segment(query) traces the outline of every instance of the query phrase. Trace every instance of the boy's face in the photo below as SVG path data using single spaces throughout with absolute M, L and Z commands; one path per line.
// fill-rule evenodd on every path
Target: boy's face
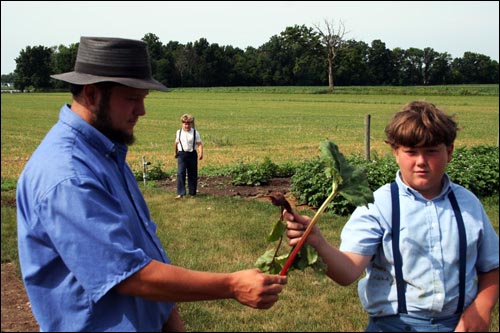
M 190 131 L 193 124 L 193 122 L 191 121 L 184 121 L 182 122 L 183 130 L 188 132 Z
M 418 148 L 401 146 L 393 150 L 397 163 L 400 169 L 403 181 L 405 184 L 418 191 L 427 199 L 431 199 L 436 196 L 441 192 L 442 184 L 442 180 L 447 164 L 451 161 L 453 149 L 453 144 L 449 147 L 441 143 L 440 145 L 431 147 L 422 147 Z

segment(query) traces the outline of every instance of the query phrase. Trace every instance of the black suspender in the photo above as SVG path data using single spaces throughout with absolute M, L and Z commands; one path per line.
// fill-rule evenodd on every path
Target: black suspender
M 193 137 L 193 152 L 196 151 L 196 131 L 197 130 L 193 129 L 194 130 Z M 182 129 L 179 130 L 179 135 L 178 140 L 181 146 L 182 151 L 184 152 L 184 150 L 181 140 L 181 136 L 180 138 L 182 131 Z
M 194 133 L 193 131 L 193 152 L 197 151 L 196 150 L 196 129 L 193 129 Z
M 398 313 L 407 313 L 405 290 L 405 286 L 402 271 L 402 257 L 399 249 L 400 227 L 400 215 L 399 192 L 397 182 L 392 182 L 391 187 L 392 217 L 392 245 L 394 260 L 398 302 Z M 458 205 L 456 198 L 452 190 L 448 196 L 454 211 L 455 219 L 456 217 L 459 236 L 459 298 L 457 308 L 455 313 L 460 313 L 464 310 L 465 292 L 466 253 L 466 235 L 465 228 L 461 212 Z
M 392 182 L 391 185 L 392 215 L 392 246 L 394 259 L 395 269 L 396 284 L 397 288 L 398 304 L 398 313 L 407 313 L 405 291 L 405 287 L 402 272 L 402 259 L 401 254 L 399 249 L 400 227 L 400 210 L 399 199 L 398 186 L 396 182 Z
M 456 313 L 460 313 L 464 310 L 465 290 L 466 261 L 466 248 L 467 244 L 466 239 L 466 233 L 463 218 L 454 193 L 451 190 L 448 196 L 454 211 L 454 214 L 457 221 L 457 225 L 459 234 L 459 254 L 460 258 L 459 265 L 459 298 Z
M 184 153 L 184 149 L 181 141 L 181 137 L 182 129 L 180 129 L 179 132 L 178 140 L 181 147 L 181 149 Z

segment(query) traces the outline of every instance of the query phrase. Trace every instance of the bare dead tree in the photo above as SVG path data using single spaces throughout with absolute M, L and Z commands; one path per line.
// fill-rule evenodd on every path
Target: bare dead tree
M 327 51 L 328 69 L 329 89 L 332 93 L 334 89 L 334 78 L 333 74 L 334 62 L 337 55 L 338 50 L 344 42 L 344 37 L 346 33 L 344 24 L 341 20 L 336 28 L 333 21 L 329 21 L 325 19 L 324 22 L 325 28 L 323 28 L 318 24 L 314 25 L 320 35 L 322 44 L 326 47 Z

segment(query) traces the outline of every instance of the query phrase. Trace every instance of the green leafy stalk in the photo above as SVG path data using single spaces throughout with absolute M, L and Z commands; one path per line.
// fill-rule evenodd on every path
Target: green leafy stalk
M 322 158 L 325 165 L 325 172 L 327 176 L 332 179 L 332 191 L 311 220 L 300 241 L 292 250 L 287 261 L 281 270 L 280 275 L 286 275 L 287 271 L 309 235 L 317 221 L 320 215 L 324 212 L 328 205 L 334 198 L 339 193 L 352 203 L 358 206 L 362 205 L 366 205 L 370 202 L 373 202 L 373 194 L 368 184 L 365 174 L 360 170 L 356 169 L 349 164 L 334 143 L 330 141 L 326 141 L 321 143 L 320 149 L 322 154 Z
M 277 257 L 278 252 L 277 250 L 281 244 L 281 238 L 286 230 L 286 226 L 281 219 L 274 228 L 269 241 L 273 241 L 280 240 L 278 247 L 275 251 L 269 250 L 257 260 L 257 266 L 265 271 L 272 273 L 279 271 L 281 262 L 285 261 L 279 274 L 285 276 L 291 265 L 295 266 L 294 261 L 298 254 L 307 258 L 307 263 L 302 262 L 296 265 L 301 269 L 306 265 L 317 262 L 317 252 L 309 246 L 304 247 L 305 242 L 318 220 L 320 215 L 325 211 L 330 202 L 334 199 L 337 194 L 344 196 L 348 201 L 357 206 L 366 205 L 373 201 L 373 194 L 369 186 L 366 176 L 362 170 L 357 169 L 350 165 L 339 151 L 338 147 L 332 141 L 323 141 L 320 146 L 322 157 L 322 161 L 325 165 L 325 173 L 328 178 L 332 179 L 332 190 L 330 194 L 322 204 L 310 222 L 299 242 L 287 255 Z M 291 212 L 291 208 L 286 207 L 287 211 Z M 274 204 L 278 203 L 273 201 Z

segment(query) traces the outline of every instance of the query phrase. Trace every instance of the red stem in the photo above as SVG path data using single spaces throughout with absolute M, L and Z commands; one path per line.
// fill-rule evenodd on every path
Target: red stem
M 285 276 L 288 270 L 292 264 L 296 256 L 304 244 L 308 235 L 309 235 L 312 230 L 312 228 L 314 224 L 309 224 L 307 228 L 301 238 L 301 239 L 297 245 L 292 249 L 290 254 L 285 264 L 279 274 L 281 276 Z

